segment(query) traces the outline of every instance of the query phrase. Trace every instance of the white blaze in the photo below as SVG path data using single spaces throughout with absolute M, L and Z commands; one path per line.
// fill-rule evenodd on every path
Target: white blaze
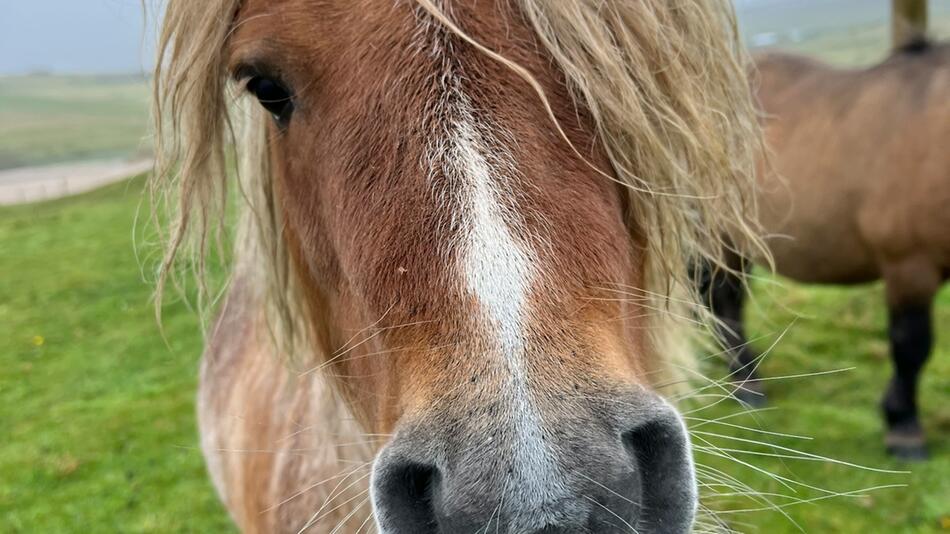
M 527 500 L 546 500 L 562 486 L 557 475 L 553 455 L 542 439 L 542 418 L 531 395 L 525 350 L 525 314 L 534 276 L 532 265 L 533 255 L 529 247 L 511 231 L 509 221 L 518 219 L 508 212 L 512 196 L 505 183 L 516 176 L 508 154 L 495 155 L 489 161 L 487 137 L 474 121 L 466 97 L 459 95 L 460 102 L 451 123 L 447 166 L 455 167 L 449 171 L 459 182 L 465 232 L 460 258 L 461 267 L 467 291 L 476 298 L 480 308 L 480 319 L 487 332 L 493 349 L 498 351 L 510 373 L 506 401 L 511 402 L 514 463 L 514 475 L 527 491 L 520 496 Z
M 456 123 L 453 142 L 465 191 L 463 195 L 468 229 L 462 263 L 467 287 L 478 299 L 483 309 L 483 313 L 496 330 L 500 347 L 513 370 L 517 370 L 518 378 L 523 381 L 525 372 L 523 359 L 524 341 L 522 329 L 523 314 L 532 275 L 529 263 L 529 255 L 511 233 L 502 211 L 503 202 L 491 175 L 491 169 L 484 155 L 480 137 L 472 125 L 464 119 Z
M 443 62 L 443 71 L 438 79 L 443 98 L 432 109 L 444 123 L 444 132 L 429 145 L 428 163 L 444 171 L 446 182 L 437 188 L 451 213 L 451 219 L 460 221 L 461 235 L 454 236 L 463 289 L 477 301 L 481 341 L 486 352 L 475 357 L 500 359 L 509 375 L 498 400 L 508 404 L 497 424 L 506 426 L 512 439 L 513 481 L 521 489 L 505 498 L 506 506 L 534 508 L 540 503 L 551 503 L 562 497 L 566 490 L 553 453 L 542 437 L 543 421 L 532 395 L 526 356 L 526 311 L 533 284 L 536 280 L 535 257 L 527 241 L 513 233 L 510 224 L 521 220 L 513 211 L 515 195 L 511 194 L 510 183 L 519 177 L 511 156 L 497 140 L 507 138 L 477 119 L 470 99 L 463 89 L 462 77 L 449 58 L 451 48 L 444 36 L 438 35 L 428 42 L 430 27 L 426 22 L 420 28 L 420 44 L 435 60 Z

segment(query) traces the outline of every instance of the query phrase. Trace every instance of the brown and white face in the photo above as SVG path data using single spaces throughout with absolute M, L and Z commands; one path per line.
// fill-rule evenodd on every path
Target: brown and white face
M 627 224 L 623 193 L 575 153 L 555 129 L 536 92 L 514 72 L 474 48 L 410 1 L 300 0 L 246 0 L 238 13 L 228 51 L 230 69 L 274 116 L 269 128 L 271 158 L 290 242 L 329 365 L 368 432 L 393 435 L 376 458 L 370 494 L 381 533 L 502 531 L 507 532 L 687 532 L 692 524 L 697 498 L 685 427 L 673 409 L 649 389 L 649 370 L 657 357 L 645 337 L 652 311 L 631 300 L 605 298 L 604 287 L 643 288 L 641 245 Z M 599 168 L 610 168 L 594 138 L 591 121 L 568 95 L 561 76 L 528 25 L 507 1 L 446 1 L 445 10 L 474 39 L 528 69 L 541 84 L 570 141 Z

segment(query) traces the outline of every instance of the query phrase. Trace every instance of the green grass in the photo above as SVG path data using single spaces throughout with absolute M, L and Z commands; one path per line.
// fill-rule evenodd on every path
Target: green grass
M 0 407 L 0 532 L 224 532 L 230 526 L 210 486 L 198 448 L 194 414 L 197 364 L 202 345 L 195 319 L 182 305 L 170 305 L 165 312 L 166 345 L 157 329 L 149 299 L 151 288 L 144 282 L 133 253 L 132 234 L 134 216 L 141 197 L 141 179 L 70 199 L 0 210 Z
M 772 533 L 799 532 L 795 522 L 808 532 L 891 532 L 926 533 L 950 530 L 950 333 L 940 328 L 950 323 L 950 290 L 943 290 L 938 299 L 935 320 L 938 342 L 921 384 L 922 421 L 929 433 L 932 459 L 922 464 L 905 464 L 889 459 L 883 451 L 883 425 L 877 406 L 891 373 L 890 369 L 883 287 L 879 284 L 855 288 L 806 286 L 762 276 L 754 284 L 753 300 L 747 311 L 749 335 L 762 352 L 770 348 L 760 368 L 763 376 L 775 378 L 848 369 L 839 373 L 813 377 L 779 379 L 768 382 L 769 411 L 744 416 L 734 402 L 723 402 L 694 415 L 712 420 L 733 416 L 724 422 L 813 438 L 808 440 L 777 437 L 710 423 L 700 429 L 730 437 L 712 439 L 719 446 L 768 454 L 790 455 L 787 451 L 746 443 L 735 439 L 759 440 L 813 454 L 880 469 L 911 471 L 907 474 L 884 474 L 834 464 L 754 455 L 747 452 L 732 455 L 761 469 L 828 491 L 849 492 L 882 485 L 903 484 L 907 487 L 859 493 L 861 497 L 828 499 L 811 504 L 794 505 L 785 510 L 790 519 L 774 511 L 745 514 L 735 517 L 737 528 L 746 523 L 758 528 L 744 530 Z M 798 494 L 752 469 L 741 467 L 736 462 L 699 452 L 698 461 L 726 471 L 758 491 L 786 495 L 769 499 L 776 504 L 821 497 L 822 492 L 792 484 Z M 715 508 L 744 509 L 764 504 L 725 498 L 716 501 Z M 725 376 L 726 368 L 717 362 L 708 372 L 713 376 Z
M 950 289 L 941 292 L 936 310 L 937 347 L 923 376 L 920 397 L 923 423 L 930 435 L 933 460 L 911 466 L 890 460 L 883 452 L 883 425 L 877 406 L 891 374 L 882 284 L 853 288 L 807 286 L 764 276 L 754 283 L 753 300 L 747 312 L 749 335 L 761 351 L 772 347 L 760 369 L 765 377 L 781 377 L 854 368 L 850 371 L 815 377 L 769 381 L 769 411 L 744 416 L 732 401 L 720 403 L 694 414 L 700 417 L 764 430 L 814 438 L 807 440 L 780 437 L 709 423 L 699 429 L 728 437 L 703 436 L 719 446 L 752 451 L 732 454 L 736 459 L 754 464 L 755 469 L 701 451 L 697 455 L 698 461 L 727 472 L 758 491 L 782 494 L 768 499 L 776 505 L 821 497 L 828 493 L 792 484 L 794 491 L 758 471 L 763 470 L 830 492 L 848 492 L 899 483 L 907 487 L 858 492 L 860 496 L 831 499 L 784 508 L 789 518 L 774 510 L 739 514 L 732 521 L 738 530 L 772 533 L 800 532 L 799 526 L 807 532 L 950 532 L 950 333 L 940 330 L 950 323 Z M 821 31 L 800 43 L 783 43 L 783 47 L 843 66 L 868 65 L 888 54 L 888 28 L 880 23 Z M 823 462 L 803 461 L 764 455 L 790 455 L 788 451 L 736 440 L 761 440 L 808 453 L 880 469 L 911 471 L 907 474 L 885 474 Z M 737 510 L 770 505 L 737 498 L 719 498 L 712 502 L 715 509 Z M 950 35 L 950 16 L 940 13 L 931 20 L 931 35 L 941 39 Z M 724 376 L 727 372 L 723 365 L 712 365 L 710 376 Z
M 149 152 L 149 144 L 146 139 L 148 127 L 148 94 L 145 80 L 137 77 L 47 76 L 31 76 L 0 77 L 0 169 L 30 165 L 99 158 L 120 157 Z
M 179 303 L 164 311 L 167 346 L 158 333 L 149 302 L 150 286 L 144 282 L 133 253 L 132 228 L 141 195 L 141 179 L 73 198 L 0 210 L 0 407 L 0 429 L 0 532 L 223 532 L 231 528 L 208 482 L 197 445 L 194 415 L 197 363 L 202 344 L 194 316 Z M 746 532 L 798 532 L 792 520 L 809 532 L 936 532 L 950 513 L 950 336 L 940 331 L 937 349 L 922 386 L 923 419 L 931 437 L 934 460 L 910 467 L 889 460 L 882 452 L 882 426 L 876 406 L 889 372 L 881 287 L 841 289 L 758 282 L 750 312 L 750 332 L 762 350 L 782 336 L 761 367 L 765 376 L 776 377 L 849 368 L 854 370 L 828 376 L 779 380 L 768 383 L 772 410 L 730 419 L 726 422 L 815 438 L 808 441 L 767 436 L 770 443 L 877 468 L 912 470 L 908 475 L 881 474 L 820 462 L 805 462 L 735 453 L 744 461 L 813 486 L 841 492 L 889 484 L 907 484 L 905 488 L 875 491 L 858 498 L 839 498 L 787 508 L 791 521 L 775 511 L 724 516 Z M 797 495 L 759 473 L 729 461 L 697 453 L 702 463 L 728 472 L 760 491 L 813 499 L 821 493 L 801 487 Z M 762 434 L 711 423 L 698 430 L 747 439 L 762 439 Z M 692 415 L 712 419 L 740 413 L 735 404 L 727 401 Z M 950 324 L 950 292 L 942 293 L 937 313 L 937 326 Z M 769 453 L 782 452 L 718 437 L 718 445 Z M 722 497 L 710 503 L 719 510 L 760 506 Z M 709 370 L 713 377 L 726 373 L 721 363 Z

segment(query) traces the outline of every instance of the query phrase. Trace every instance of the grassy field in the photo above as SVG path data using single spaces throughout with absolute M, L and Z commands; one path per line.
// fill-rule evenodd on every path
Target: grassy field
M 167 345 L 159 334 L 149 302 L 150 288 L 143 280 L 132 246 L 133 219 L 141 196 L 141 179 L 78 197 L 44 204 L 0 209 L 0 407 L 0 532 L 226 532 L 230 527 L 206 477 L 198 449 L 193 412 L 200 338 L 193 316 L 180 305 L 169 305 L 165 318 Z
M 133 252 L 132 228 L 141 195 L 140 179 L 74 198 L 0 210 L 0 407 L 0 425 L 6 437 L 0 441 L 0 532 L 226 532 L 230 528 L 206 477 L 197 445 L 193 402 L 200 341 L 195 319 L 183 305 L 170 305 L 165 311 L 166 344 L 159 335 L 148 302 L 150 293 Z M 880 286 L 852 289 L 814 288 L 763 281 L 756 283 L 756 299 L 751 314 L 751 334 L 763 350 L 779 340 L 761 368 L 766 376 L 777 377 L 854 368 L 831 376 L 778 380 L 769 383 L 772 409 L 746 416 L 730 401 L 689 413 L 700 447 L 706 439 L 724 448 L 752 451 L 728 453 L 756 468 L 700 451 L 696 457 L 704 465 L 730 474 L 759 492 L 784 495 L 767 497 L 789 516 L 773 511 L 723 515 L 734 527 L 747 532 L 820 532 L 938 532 L 950 518 L 950 335 L 940 332 L 937 351 L 923 381 L 924 422 L 932 437 L 934 460 L 909 467 L 888 460 L 881 450 L 882 429 L 876 406 L 889 372 Z M 909 474 L 885 474 L 823 462 L 801 461 L 758 454 L 789 455 L 788 451 L 736 441 L 765 439 L 775 445 L 883 469 L 911 470 Z M 790 483 L 787 488 L 757 470 L 767 471 L 826 491 L 849 492 L 893 483 L 907 486 L 795 505 L 793 501 L 825 497 L 824 492 Z M 716 510 L 760 508 L 764 504 L 722 496 L 708 502 Z M 936 324 L 950 325 L 950 293 L 942 293 Z M 771 436 L 732 425 L 815 438 L 808 440 Z M 714 363 L 710 376 L 724 375 L 725 368 Z M 701 394 L 719 393 L 712 387 Z
M 950 323 L 950 290 L 944 290 L 939 297 L 935 320 L 938 331 L 937 348 L 923 377 L 921 392 L 923 423 L 930 433 L 932 460 L 919 464 L 903 464 L 885 457 L 882 443 L 883 427 L 877 406 L 891 373 L 881 284 L 857 288 L 811 287 L 765 277 L 754 282 L 753 301 L 747 314 L 750 338 L 758 349 L 769 352 L 760 368 L 768 381 L 769 409 L 747 415 L 732 402 L 715 403 L 717 399 L 700 399 L 700 403 L 713 406 L 697 411 L 690 423 L 694 430 L 709 433 L 695 435 L 694 440 L 702 448 L 704 439 L 718 446 L 745 451 L 728 454 L 755 467 L 745 467 L 714 452 L 697 452 L 697 460 L 731 474 L 757 491 L 777 495 L 768 499 L 770 503 L 728 498 L 713 499 L 713 508 L 739 510 L 788 504 L 787 518 L 775 509 L 736 516 L 736 529 L 763 532 L 840 532 L 899 532 L 918 533 L 950 531 L 950 333 L 941 328 Z M 788 449 L 868 467 L 909 473 L 882 473 L 801 457 Z M 727 370 L 714 363 L 709 376 L 723 376 Z M 744 429 L 713 423 L 703 424 L 702 418 L 748 427 Z M 763 471 L 787 477 L 787 485 L 769 477 Z M 761 430 L 799 436 L 804 439 L 767 435 Z M 854 497 L 829 497 L 831 493 L 858 492 Z M 903 487 L 866 491 L 861 490 L 895 484 Z M 756 445 L 744 440 L 764 441 L 776 447 Z M 828 375 L 794 378 L 785 377 L 822 373 Z M 705 394 L 720 393 L 714 388 L 706 388 Z M 794 504 L 812 499 L 822 499 L 812 503 Z M 743 529 L 743 523 L 757 528 Z
M 139 77 L 47 76 L 0 76 L 0 170 L 13 167 L 87 159 L 122 157 L 149 152 L 150 145 L 145 138 L 148 130 L 147 82 Z

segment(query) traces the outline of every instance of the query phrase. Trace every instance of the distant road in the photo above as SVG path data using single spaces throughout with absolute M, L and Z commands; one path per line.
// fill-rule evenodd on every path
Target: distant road
M 103 160 L 18 168 L 0 171 L 0 205 L 11 205 L 53 199 L 85 192 L 150 170 L 153 162 L 149 159 L 133 160 Z

